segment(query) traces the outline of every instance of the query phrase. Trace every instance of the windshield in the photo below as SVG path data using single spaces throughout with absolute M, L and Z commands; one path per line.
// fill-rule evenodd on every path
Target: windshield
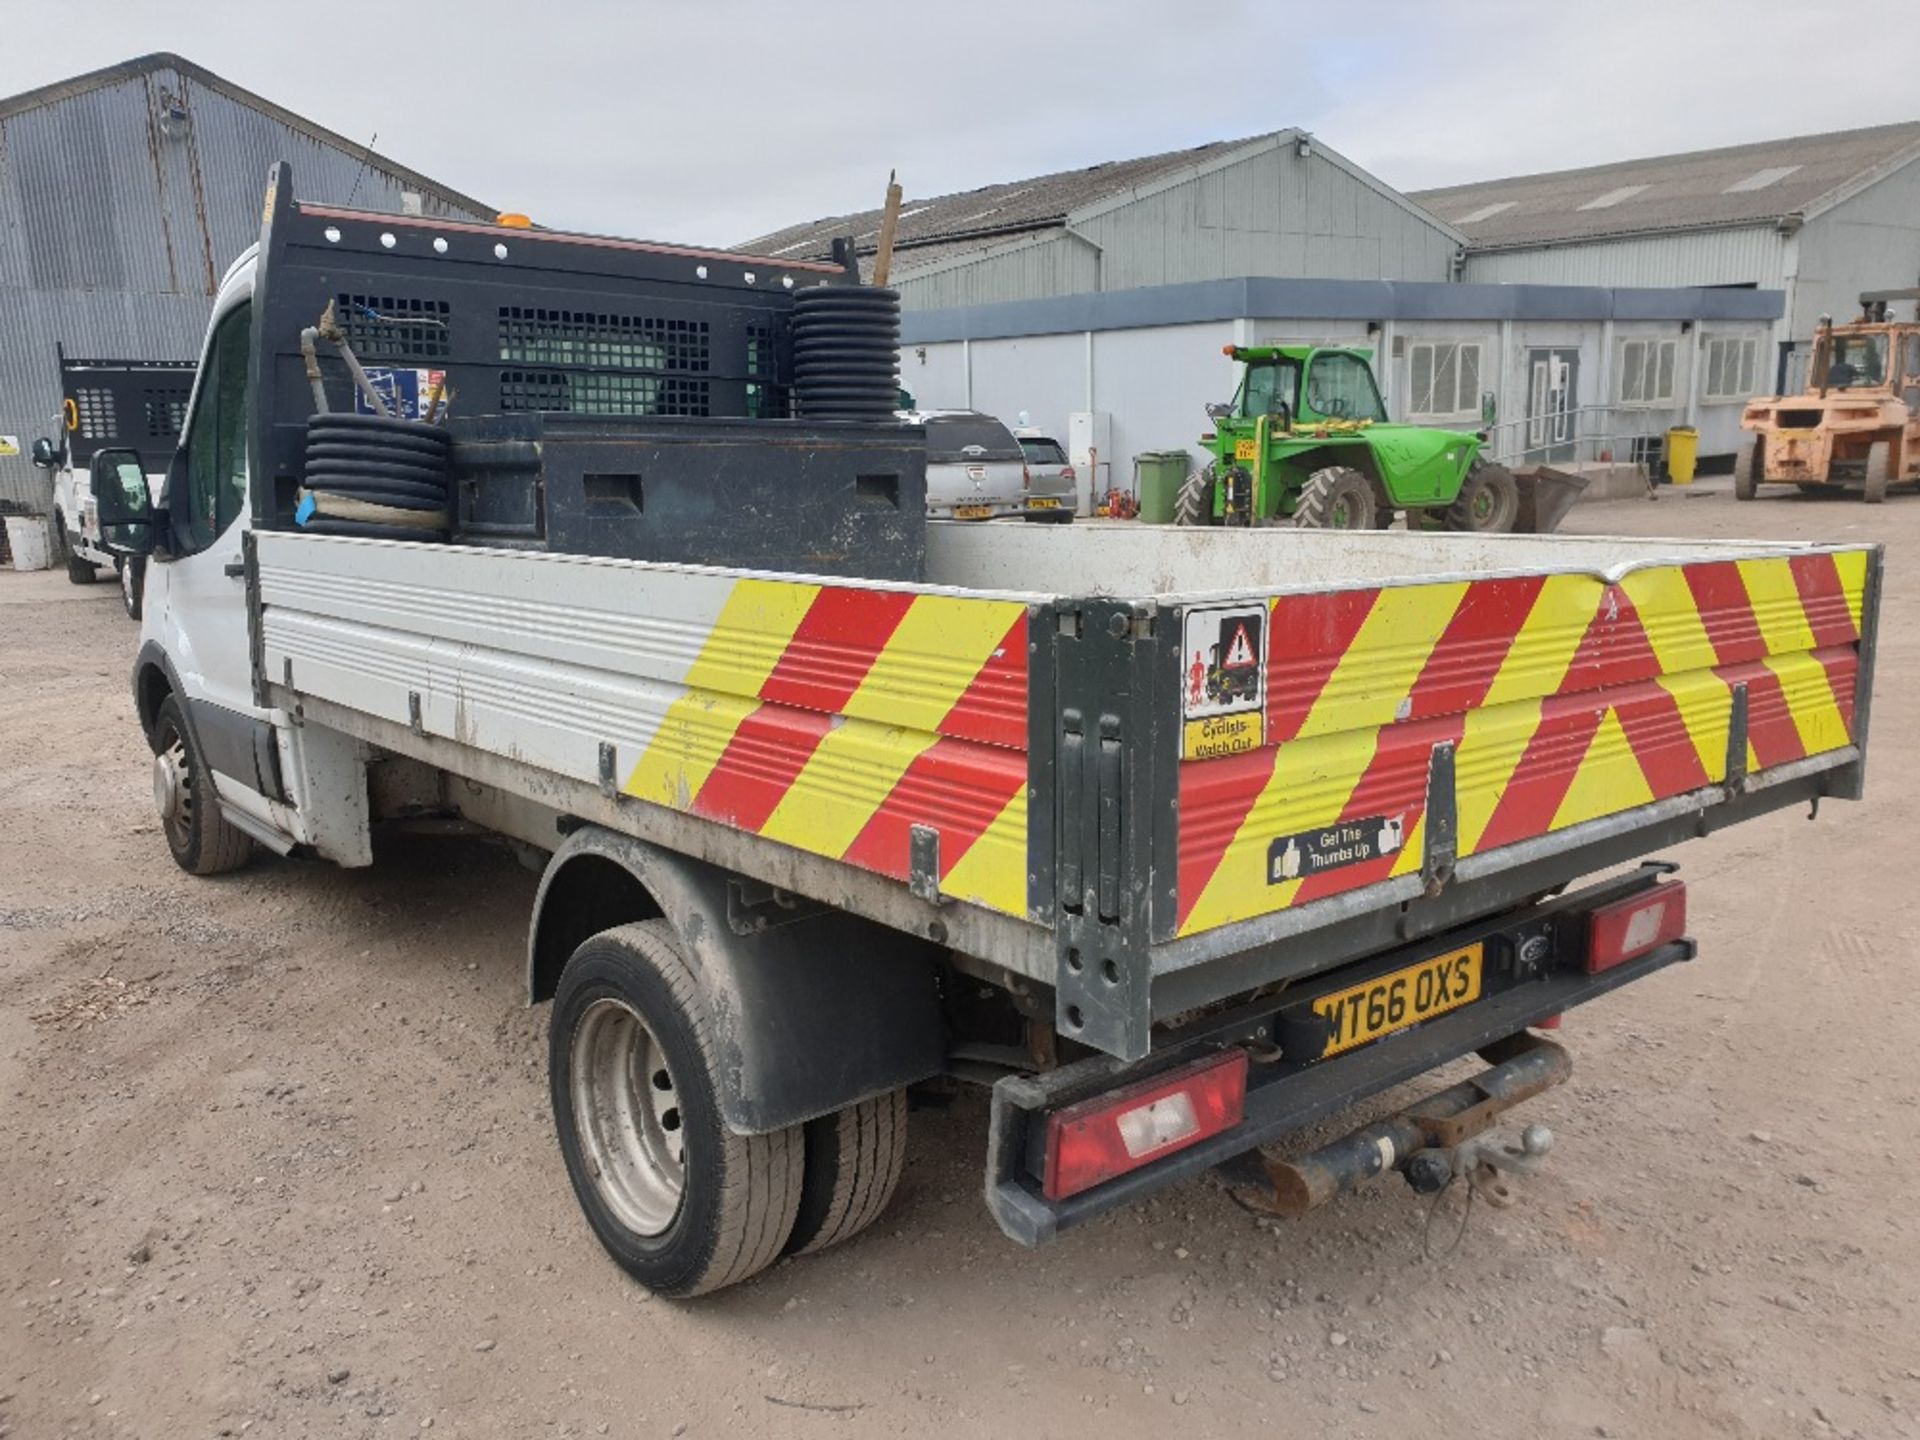
M 1284 407 L 1290 410 L 1294 406 L 1298 388 L 1299 364 L 1291 359 L 1249 363 L 1237 398 L 1234 414 L 1241 418 L 1255 418 L 1276 413 Z
M 1306 409 L 1328 418 L 1384 422 L 1386 417 L 1369 366 L 1357 356 L 1331 351 L 1314 357 L 1307 379 Z
M 1065 465 L 1067 461 L 1063 449 L 1057 441 L 1046 438 L 1024 437 L 1019 441 L 1028 463 L 1038 465 Z
M 1886 337 L 1882 335 L 1836 335 L 1831 336 L 1831 348 L 1825 383 L 1832 388 L 1846 388 L 1882 385 L 1886 379 Z
M 926 422 L 929 461 L 936 463 L 1006 461 L 1023 462 L 1023 452 L 1004 425 L 988 416 L 980 415 L 932 416 Z M 969 447 L 978 447 L 983 453 L 969 453 Z

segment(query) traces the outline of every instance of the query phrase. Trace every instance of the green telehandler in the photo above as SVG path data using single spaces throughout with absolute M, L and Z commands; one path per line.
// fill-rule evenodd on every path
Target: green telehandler
M 1177 497 L 1175 521 L 1183 525 L 1274 525 L 1355 530 L 1385 528 L 1402 512 L 1413 529 L 1439 524 L 1451 530 L 1499 532 L 1521 528 L 1522 488 L 1511 471 L 1480 454 L 1483 436 L 1388 422 L 1366 353 L 1337 347 L 1229 345 L 1224 352 L 1245 367 L 1233 402 L 1207 407 L 1214 431 L 1201 442 L 1215 458 L 1186 481 Z

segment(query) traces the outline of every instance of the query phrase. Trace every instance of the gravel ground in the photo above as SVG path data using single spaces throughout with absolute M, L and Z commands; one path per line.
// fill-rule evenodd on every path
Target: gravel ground
M 1477 1207 L 1450 1253 L 1423 1259 L 1428 1205 L 1392 1181 L 1297 1222 L 1258 1221 L 1209 1180 L 1026 1254 L 1002 1239 L 976 1198 L 986 1112 L 977 1099 L 916 1113 L 906 1176 L 890 1213 L 864 1238 L 691 1306 L 651 1300 L 602 1257 L 569 1194 L 545 1112 L 544 1015 L 521 1005 L 522 929 L 535 881 L 502 851 L 465 841 L 394 838 L 369 872 L 271 858 L 219 881 L 190 880 L 166 857 L 125 681 L 136 638 L 110 586 L 75 590 L 57 573 L 0 577 L 0 1436 L 566 1436 L 1200 1435 L 1920 1436 L 1920 1167 L 1902 1137 L 1917 1098 L 1919 920 L 1901 897 L 1912 876 L 1895 817 L 1916 811 L 1920 500 L 1733 502 L 1723 483 L 1578 510 L 1570 528 L 1645 534 L 1887 537 L 1891 547 L 1869 801 L 1771 817 L 1682 848 L 1703 956 L 1568 1017 L 1575 1079 L 1522 1112 L 1555 1128 L 1559 1147 L 1513 1210 Z M 1449 1237 L 1460 1217 L 1451 1197 L 1433 1232 Z

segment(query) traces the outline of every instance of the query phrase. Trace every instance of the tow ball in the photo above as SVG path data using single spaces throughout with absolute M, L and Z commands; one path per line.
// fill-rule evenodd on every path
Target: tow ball
M 1514 1200 L 1505 1178 L 1537 1172 L 1553 1145 L 1553 1133 L 1543 1124 L 1528 1125 L 1515 1145 L 1490 1132 L 1496 1120 L 1516 1105 L 1564 1082 L 1571 1075 L 1572 1059 L 1564 1047 L 1537 1035 L 1520 1033 L 1479 1052 L 1490 1069 L 1301 1157 L 1285 1160 L 1254 1151 L 1228 1173 L 1236 1184 L 1254 1177 L 1265 1181 L 1244 1198 L 1251 1207 L 1282 1216 L 1300 1216 L 1390 1170 L 1400 1172 L 1416 1192 L 1429 1195 L 1462 1178 L 1493 1204 L 1508 1205 Z

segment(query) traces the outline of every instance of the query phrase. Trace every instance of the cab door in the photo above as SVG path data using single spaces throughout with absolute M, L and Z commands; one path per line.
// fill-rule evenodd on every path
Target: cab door
M 247 416 L 252 311 L 250 292 L 224 296 L 195 388 L 186 430 L 168 475 L 165 493 L 169 542 L 148 569 L 145 639 L 157 641 L 171 660 L 213 768 L 254 785 L 252 764 L 239 767 L 242 752 L 221 764 L 226 747 L 210 731 L 248 732 L 264 713 L 254 705 L 249 628 L 242 557 L 242 536 L 250 523 L 248 499 Z M 202 706 L 228 713 L 203 715 Z

